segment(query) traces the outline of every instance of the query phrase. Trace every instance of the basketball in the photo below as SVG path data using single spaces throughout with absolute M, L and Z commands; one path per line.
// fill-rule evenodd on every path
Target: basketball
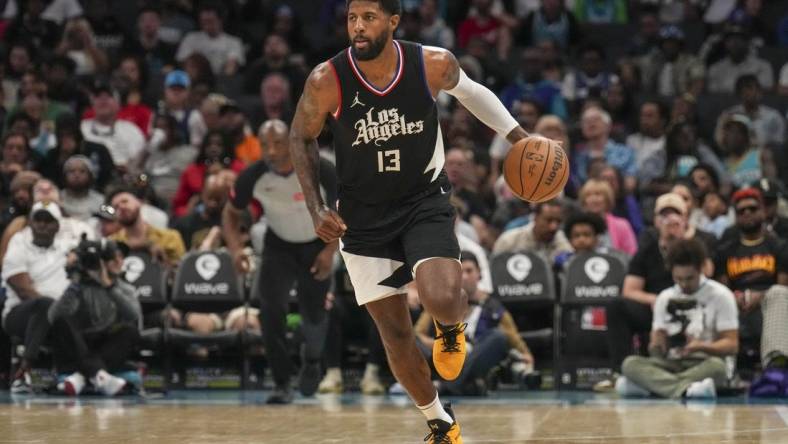
M 558 195 L 563 189 L 569 179 L 569 162 L 565 151 L 557 142 L 540 136 L 531 136 L 514 143 L 504 161 L 503 171 L 505 182 L 515 195 L 526 201 L 534 203 L 547 201 Z

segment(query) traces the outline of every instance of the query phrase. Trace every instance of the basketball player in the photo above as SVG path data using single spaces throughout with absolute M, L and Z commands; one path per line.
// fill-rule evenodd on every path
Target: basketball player
M 436 321 L 436 338 L 432 357 L 437 371 L 444 379 L 453 380 L 459 375 L 465 358 L 464 317 L 468 297 L 462 293 L 458 243 L 454 233 L 454 212 L 449 202 L 450 187 L 443 170 L 445 152 L 434 98 L 444 89 L 488 126 L 513 143 L 528 136 L 491 91 L 467 78 L 450 51 L 391 39 L 400 19 L 400 0 L 347 0 L 347 26 L 352 46 L 315 68 L 308 78 L 292 124 L 290 149 L 317 235 L 326 243 L 341 238 L 340 247 L 359 303 L 366 306 L 379 329 L 393 373 L 425 415 L 431 432 L 425 440 L 431 443 L 461 443 L 460 430 L 449 407 L 442 406 L 430 379 L 430 369 L 417 348 L 406 301 L 405 285 L 415 277 L 420 298 L 425 309 Z M 327 119 L 333 135 L 337 164 L 339 198 L 338 211 L 325 205 L 319 191 L 319 161 L 316 140 Z

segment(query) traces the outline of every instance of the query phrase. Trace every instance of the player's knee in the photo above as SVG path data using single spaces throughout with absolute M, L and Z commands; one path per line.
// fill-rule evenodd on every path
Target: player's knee
M 461 288 L 461 284 L 459 280 L 451 279 L 446 279 L 435 283 L 429 290 L 427 296 L 429 300 L 436 304 L 451 306 L 465 297 L 467 298 Z

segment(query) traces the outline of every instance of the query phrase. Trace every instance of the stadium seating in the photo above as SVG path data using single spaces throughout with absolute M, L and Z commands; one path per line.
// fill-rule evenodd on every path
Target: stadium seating
M 606 337 L 607 325 L 605 304 L 621 296 L 621 291 L 626 273 L 626 264 L 619 256 L 603 253 L 582 253 L 573 257 L 567 265 L 562 285 L 558 325 L 561 325 L 557 342 L 558 381 L 561 388 L 589 389 L 597 382 L 613 373 L 609 366 Z
M 547 261 L 539 255 L 529 251 L 498 254 L 491 259 L 491 269 L 494 293 L 512 314 L 523 338 L 535 352 L 547 351 L 551 356 L 555 356 L 555 326 L 552 322 L 555 318 L 556 300 L 555 280 L 554 275 Z

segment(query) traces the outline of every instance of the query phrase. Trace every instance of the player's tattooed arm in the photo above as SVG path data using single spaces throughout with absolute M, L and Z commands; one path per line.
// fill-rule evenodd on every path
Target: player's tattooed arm
M 315 225 L 316 232 L 323 241 L 330 242 L 340 237 L 347 228 L 334 209 L 327 207 L 320 193 L 320 160 L 317 139 L 323 128 L 327 117 L 336 110 L 339 104 L 339 91 L 333 69 L 327 62 L 317 66 L 308 77 L 303 93 L 299 100 L 291 126 L 290 137 L 290 152 L 308 209 Z
M 432 47 L 424 47 L 423 50 L 427 80 L 433 97 L 443 90 L 457 98 L 469 111 L 512 143 L 516 142 L 528 136 L 527 132 L 515 121 L 494 93 L 484 86 L 470 79 L 461 70 L 459 63 L 454 55 L 449 51 L 442 48 Z
M 326 62 L 317 66 L 308 77 L 303 93 L 299 100 L 291 126 L 290 137 L 290 149 L 293 162 L 310 212 L 314 217 L 314 212 L 325 204 L 319 192 L 319 152 L 316 140 L 323 128 L 325 120 L 332 111 L 331 106 L 337 104 L 337 90 L 332 69 Z

